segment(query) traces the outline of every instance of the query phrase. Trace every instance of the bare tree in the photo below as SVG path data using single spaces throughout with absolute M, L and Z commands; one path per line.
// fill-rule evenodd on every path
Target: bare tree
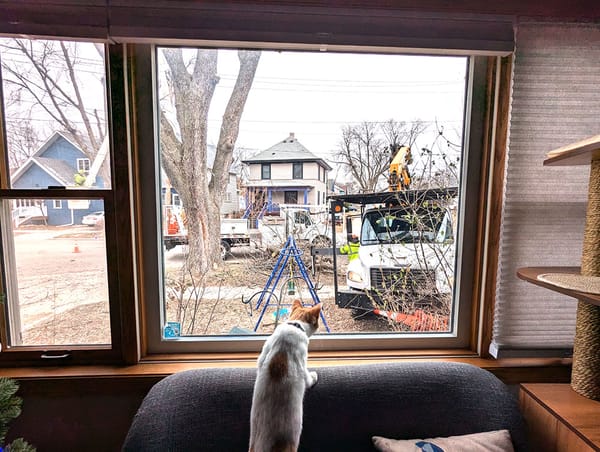
M 204 275 L 219 258 L 220 208 L 227 183 L 242 112 L 249 93 L 260 57 L 260 52 L 242 50 L 238 51 L 240 67 L 236 82 L 224 113 L 214 161 L 209 173 L 207 159 L 207 117 L 214 90 L 219 81 L 217 73 L 217 61 L 218 51 L 214 49 L 198 49 L 188 68 L 181 49 L 162 49 L 167 65 L 167 76 L 175 118 L 170 118 L 161 106 L 160 133 L 162 164 L 167 176 L 181 198 L 186 213 L 189 249 L 189 265 L 194 270 Z
M 338 164 L 344 165 L 358 185 L 361 192 L 372 192 L 377 191 L 384 174 L 388 171 L 391 157 L 391 150 L 395 150 L 400 145 L 412 146 L 420 135 L 426 130 L 426 126 L 422 121 L 418 120 L 409 123 L 396 121 L 391 119 L 383 123 L 363 122 L 354 126 L 348 125 L 343 127 L 342 136 L 336 156 Z
M 416 141 L 427 129 L 427 125 L 421 120 L 417 119 L 408 123 L 404 121 L 398 121 L 391 119 L 381 124 L 380 128 L 390 149 L 395 149 L 399 146 L 406 146 L 413 147 Z
M 343 127 L 342 132 L 342 136 L 336 156 L 339 163 L 347 167 L 348 171 L 358 183 L 361 192 L 372 192 L 376 190 L 378 180 L 388 166 L 389 160 L 389 151 L 386 146 L 384 141 L 378 136 L 376 123 L 364 122 L 355 126 L 348 125 Z
M 15 121 L 7 131 L 7 138 L 9 153 L 9 165 L 11 172 L 18 168 L 31 156 L 37 151 L 42 141 L 39 136 L 38 132 L 29 122 L 23 121 Z
M 445 187 L 457 186 L 459 182 L 459 169 L 462 145 L 460 142 L 461 133 L 457 130 L 445 131 L 444 127 L 436 124 L 436 133 L 431 143 L 427 146 L 420 149 L 420 161 L 415 163 L 413 166 L 416 170 L 412 173 L 412 184 L 413 188 L 422 188 Z M 451 134 L 455 138 L 449 138 Z
M 95 108 L 90 105 L 84 93 L 96 88 L 90 84 L 90 79 L 95 79 L 96 86 L 104 90 L 105 82 L 103 70 L 98 71 L 98 76 L 88 77 L 84 83 L 81 77 L 82 72 L 90 74 L 89 66 L 95 64 L 103 66 L 103 47 L 96 47 L 97 55 L 80 55 L 82 49 L 86 44 L 70 42 L 18 39 L 2 40 L 0 47 L 3 54 L 12 56 L 2 60 L 2 69 L 5 86 L 13 100 L 12 106 L 18 107 L 21 114 L 26 113 L 31 118 L 35 112 L 48 118 L 48 128 L 65 132 L 75 142 L 91 161 L 95 160 L 106 134 L 106 118 L 104 106 Z M 108 154 L 105 154 L 100 171 L 106 185 L 110 185 Z M 9 143 L 20 143 L 19 137 L 10 135 L 18 133 L 19 127 L 10 126 L 7 131 Z M 9 151 L 13 160 L 21 162 L 19 147 L 12 147 Z M 81 67 L 88 67 L 85 71 L 78 70 Z

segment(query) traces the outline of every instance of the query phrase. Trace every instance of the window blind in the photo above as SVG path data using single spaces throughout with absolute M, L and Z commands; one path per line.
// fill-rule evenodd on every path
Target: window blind
M 393 47 L 422 52 L 472 54 L 476 52 L 505 55 L 514 50 L 514 37 L 513 16 L 498 14 L 482 14 L 403 10 L 376 2 L 359 7 L 322 5 L 317 2 L 310 4 L 295 2 L 198 2 L 148 0 L 142 1 L 109 0 L 109 32 L 112 39 L 118 42 L 152 42 L 165 43 L 203 40 L 213 42 L 241 42 L 252 43 L 256 46 L 273 48 L 274 43 L 289 48 L 301 48 L 305 50 L 329 50 L 331 45 L 341 50 L 358 45 L 377 48 Z
M 46 0 L 42 2 L 38 0 L 0 0 L 0 35 L 7 35 L 11 36 L 20 35 L 43 37 L 79 38 L 100 41 L 106 41 L 108 37 L 108 12 L 106 0 Z
M 577 300 L 520 280 L 516 275 L 517 268 L 527 266 L 580 266 L 581 258 L 589 172 L 589 166 L 561 167 L 544 167 L 543 161 L 548 151 L 600 133 L 600 26 L 596 24 L 585 25 L 538 23 L 520 23 L 517 28 L 504 198 L 493 331 L 490 353 L 495 357 L 514 356 L 566 356 L 572 351 Z
M 514 16 L 510 9 L 483 8 L 480 13 L 470 11 L 452 12 L 443 3 L 420 10 L 391 7 L 381 2 L 366 2 L 345 6 L 324 5 L 319 2 L 204 1 L 124 0 L 50 0 L 42 2 L 38 0 L 0 0 L 0 35 L 21 35 L 85 39 L 118 42 L 149 42 L 161 44 L 177 44 L 209 42 L 213 45 L 249 43 L 256 47 L 282 47 L 309 50 L 353 50 L 357 44 L 373 51 L 389 48 L 401 48 L 407 52 L 472 54 L 478 53 L 506 55 L 514 49 Z

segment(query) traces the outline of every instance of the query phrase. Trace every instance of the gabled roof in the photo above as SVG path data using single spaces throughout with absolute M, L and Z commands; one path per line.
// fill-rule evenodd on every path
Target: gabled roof
M 20 167 L 14 172 L 11 178 L 13 183 L 20 179 L 33 164 L 39 167 L 54 179 L 56 180 L 56 185 L 69 186 L 74 185 L 74 173 L 73 168 L 63 161 L 59 159 L 47 158 L 42 156 L 46 151 L 49 148 L 60 138 L 64 139 L 77 149 L 80 150 L 79 146 L 76 144 L 64 134 L 60 132 L 56 132 L 50 136 L 42 146 Z
M 69 186 L 74 184 L 74 177 L 75 171 L 72 167 L 62 160 L 55 159 L 42 157 L 38 157 L 33 160 L 38 161 L 42 168 L 43 168 L 56 179 L 62 183 L 59 185 Z
M 53 135 L 51 135 L 41 147 L 34 153 L 32 157 L 42 156 L 48 148 L 49 148 L 60 138 L 62 138 L 68 142 L 77 149 L 81 151 L 80 147 L 76 144 L 74 140 L 69 137 L 68 134 L 59 131 L 55 131 Z
M 255 163 L 287 163 L 309 161 L 319 163 L 329 171 L 333 168 L 323 160 L 312 153 L 296 139 L 294 133 L 290 133 L 289 137 L 269 148 L 259 153 L 254 157 L 241 161 L 246 164 Z

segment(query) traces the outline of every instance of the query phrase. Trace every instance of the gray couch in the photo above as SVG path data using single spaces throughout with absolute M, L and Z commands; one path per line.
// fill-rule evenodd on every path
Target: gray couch
M 502 429 L 509 429 L 516 451 L 526 451 L 525 429 L 516 398 L 501 381 L 489 372 L 467 364 L 438 362 L 394 363 L 315 368 L 319 375 L 318 384 L 306 392 L 304 404 L 304 424 L 300 447 L 301 451 L 374 451 L 371 441 L 373 435 L 407 439 L 457 435 Z M 123 451 L 246 451 L 248 446 L 251 400 L 256 370 L 251 368 L 192 369 L 172 375 L 155 384 L 147 395 L 134 418 L 123 447 Z

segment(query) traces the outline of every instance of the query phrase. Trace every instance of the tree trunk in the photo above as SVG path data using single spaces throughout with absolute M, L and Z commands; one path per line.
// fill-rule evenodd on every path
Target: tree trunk
M 224 115 L 214 162 L 210 171 L 207 162 L 207 116 L 215 87 L 219 80 L 217 73 L 217 50 L 197 50 L 195 63 L 190 74 L 185 64 L 181 49 L 163 49 L 169 69 L 169 78 L 179 135 L 164 113 L 161 111 L 161 147 L 162 165 L 172 185 L 180 195 L 186 213 L 188 234 L 190 268 L 196 273 L 204 276 L 220 258 L 220 210 L 229 177 L 229 171 L 232 161 L 233 149 L 239 133 L 239 123 L 260 57 L 260 52 L 248 51 L 239 51 L 240 71 Z

